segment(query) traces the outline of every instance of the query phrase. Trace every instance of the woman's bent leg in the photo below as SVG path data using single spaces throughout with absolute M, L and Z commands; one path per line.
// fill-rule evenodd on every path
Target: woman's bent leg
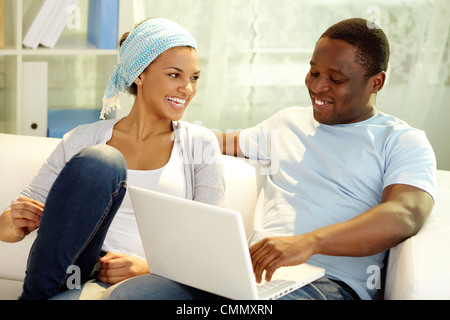
M 25 279 L 21 299 L 46 299 L 66 289 L 66 282 L 72 275 L 79 278 L 80 283 L 87 281 L 96 262 L 108 229 L 122 201 L 126 191 L 126 163 L 124 158 L 118 150 L 105 145 L 98 145 L 87 148 L 72 158 L 58 176 L 49 193 L 42 216 L 36 239 L 30 251 Z

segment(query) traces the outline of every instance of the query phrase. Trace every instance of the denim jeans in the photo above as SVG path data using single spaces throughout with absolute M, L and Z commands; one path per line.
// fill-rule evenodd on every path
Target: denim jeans
M 96 263 L 108 229 L 122 201 L 126 191 L 126 180 L 127 168 L 125 159 L 119 151 L 106 145 L 98 145 L 87 148 L 73 157 L 62 170 L 53 185 L 48 195 L 35 242 L 30 251 L 21 299 L 46 299 L 67 289 L 66 282 L 73 272 L 68 272 L 69 266 L 76 266 L 80 273 L 81 284 L 90 279 L 92 270 Z
M 106 292 L 105 298 L 111 300 L 220 300 L 225 298 L 201 290 L 177 283 L 155 275 L 148 274 L 129 279 L 123 282 L 109 288 Z M 279 299 L 282 300 L 354 300 L 351 294 L 337 283 L 325 277 L 323 277 Z

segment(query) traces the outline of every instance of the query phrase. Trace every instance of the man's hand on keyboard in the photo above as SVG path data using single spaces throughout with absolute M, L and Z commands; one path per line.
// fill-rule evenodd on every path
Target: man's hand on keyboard
M 252 260 L 253 269 L 255 274 L 256 282 L 261 283 L 263 271 L 266 271 L 265 276 L 265 281 L 270 281 L 275 271 L 280 267 L 298 265 L 307 261 L 313 254 L 312 240 L 306 235 L 300 235 L 296 236 L 276 237 L 267 238 L 255 244 L 250 247 L 250 253 Z

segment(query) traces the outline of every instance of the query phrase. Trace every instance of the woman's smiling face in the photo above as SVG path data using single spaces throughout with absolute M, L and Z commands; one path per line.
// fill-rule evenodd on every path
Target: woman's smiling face
M 385 77 L 384 72 L 366 79 L 366 70 L 359 64 L 355 63 L 355 57 L 357 53 L 357 48 L 341 40 L 337 40 L 324 37 L 317 42 L 310 64 L 311 68 L 306 77 L 305 82 L 311 98 L 314 112 L 315 119 L 320 123 L 330 125 L 351 123 L 363 121 L 373 116 L 376 112 L 374 94 L 381 89 Z
M 200 75 L 198 56 L 196 49 L 186 47 L 175 47 L 166 51 L 156 58 L 135 82 L 141 87 L 142 98 L 146 107 L 149 108 L 149 111 L 158 117 L 168 119 L 175 121 L 180 120 L 186 108 L 197 92 L 197 82 Z

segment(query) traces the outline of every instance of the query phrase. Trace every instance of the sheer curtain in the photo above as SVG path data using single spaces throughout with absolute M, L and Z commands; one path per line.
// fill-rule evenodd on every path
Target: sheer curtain
M 381 25 L 390 40 L 391 48 L 391 57 L 387 84 L 376 99 L 379 110 L 396 116 L 421 129 L 425 130 L 436 151 L 439 168 L 450 170 L 450 150 L 449 146 L 450 126 L 446 124 L 450 118 L 450 50 L 450 2 L 446 0 L 318 0 L 314 1 L 306 0 L 199 0 L 195 1 L 175 0 L 134 0 L 136 22 L 149 17 L 165 17 L 175 20 L 188 29 L 198 40 L 202 73 L 198 92 L 183 119 L 223 131 L 240 129 L 252 126 L 284 107 L 295 105 L 311 105 L 304 81 L 315 44 L 319 37 L 330 25 L 347 18 L 362 17 Z

